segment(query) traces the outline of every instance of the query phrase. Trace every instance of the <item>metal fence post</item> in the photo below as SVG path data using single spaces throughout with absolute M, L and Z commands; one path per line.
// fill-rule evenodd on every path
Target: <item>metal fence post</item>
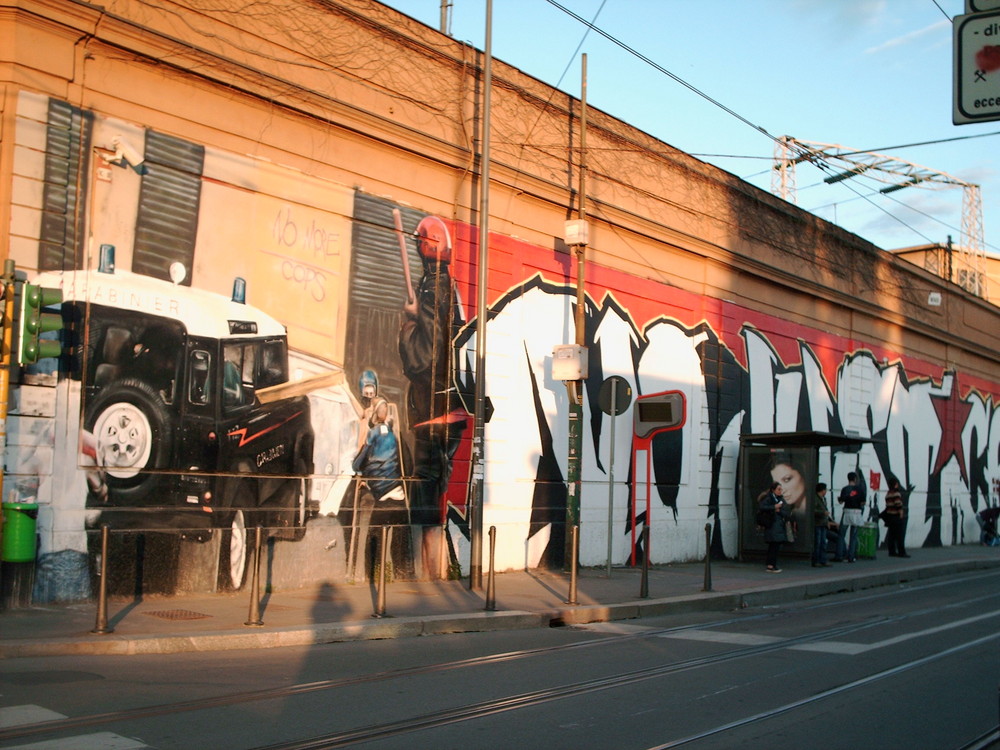
M 487 582 L 485 611 L 496 611 L 495 586 L 495 571 L 494 567 L 496 538 L 496 526 L 491 526 L 489 530 L 489 564 Z
M 105 523 L 101 528 L 101 559 L 99 577 L 98 607 L 95 627 L 91 632 L 97 634 L 108 634 L 113 632 L 113 628 L 108 627 L 107 610 L 107 583 L 109 527 Z
M 379 572 L 377 582 L 377 599 L 376 608 L 373 617 L 377 618 L 381 618 L 385 616 L 386 606 L 386 571 L 388 539 L 388 534 L 389 530 L 388 526 L 383 525 L 381 529 L 380 556 Z
M 704 580 L 703 591 L 709 592 L 712 591 L 711 560 L 711 523 L 706 523 L 705 527 L 706 547 Z
M 642 534 L 643 544 L 643 555 L 641 579 L 640 592 L 640 598 L 649 598 L 648 574 L 650 557 L 650 549 L 649 547 L 650 531 L 648 526 L 644 526 Z
M 256 531 L 252 565 L 251 570 L 251 597 L 248 618 L 244 624 L 247 626 L 264 626 L 261 617 L 259 603 L 259 573 L 262 543 L 262 528 L 258 524 Z
M 571 538 L 570 551 L 571 555 L 570 566 L 570 576 L 569 595 L 566 603 L 572 605 L 577 605 L 577 578 L 578 564 L 579 542 L 579 525 L 573 525 L 570 530 L 571 532 Z

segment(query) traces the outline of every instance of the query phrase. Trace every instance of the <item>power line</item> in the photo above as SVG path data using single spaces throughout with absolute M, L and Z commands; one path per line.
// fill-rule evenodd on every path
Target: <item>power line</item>
M 996 132 L 967 135 L 948 138 L 918 142 L 853 151 L 848 151 L 842 152 L 842 155 L 848 155 L 872 152 L 881 152 L 899 149 L 929 145 L 933 145 L 971 139 L 1000 135 L 1000 131 L 994 131 Z
M 550 4 L 602 36 L 606 39 L 673 80 L 740 121 L 774 141 L 779 139 L 764 128 L 754 123 L 709 95 L 665 68 L 627 44 L 553 0 L 547 0 Z
M 776 143 L 782 142 L 779 138 L 690 83 L 665 68 L 626 43 L 565 7 L 555 0 L 546 0 L 551 5 L 669 78 Z M 927 141 L 846 153 L 857 154 L 950 142 L 996 135 L 1000 135 L 1000 131 L 992 133 L 979 134 Z M 826 159 L 824 154 L 801 149 L 793 142 L 790 147 L 800 152 L 799 157 L 812 162 L 816 167 L 832 176 L 836 167 Z M 850 185 L 844 185 L 858 197 L 923 238 L 929 243 L 934 242 L 918 230 L 873 201 L 870 197 L 862 194 Z M 752 158 L 719 154 L 715 158 Z M 936 0 L 932 0 L 945 17 L 951 20 Z M 598 14 L 604 5 L 603 1 Z

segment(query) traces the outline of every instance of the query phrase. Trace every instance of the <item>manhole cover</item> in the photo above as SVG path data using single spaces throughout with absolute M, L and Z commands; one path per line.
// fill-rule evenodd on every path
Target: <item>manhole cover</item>
M 152 611 L 142 613 L 148 616 L 156 617 L 167 620 L 190 620 L 201 619 L 211 617 L 210 615 L 205 614 L 189 610 L 179 609 Z

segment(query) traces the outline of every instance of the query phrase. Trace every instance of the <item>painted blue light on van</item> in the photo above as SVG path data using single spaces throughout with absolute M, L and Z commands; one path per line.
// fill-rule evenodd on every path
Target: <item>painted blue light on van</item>
M 115 270 L 115 246 L 111 244 L 100 244 L 98 272 L 109 274 L 114 274 Z
M 241 277 L 235 277 L 233 287 L 232 301 L 241 304 L 245 304 L 246 300 L 246 281 Z

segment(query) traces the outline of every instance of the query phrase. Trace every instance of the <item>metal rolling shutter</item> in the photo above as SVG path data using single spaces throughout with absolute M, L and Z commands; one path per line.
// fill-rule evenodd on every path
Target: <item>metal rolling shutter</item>
M 38 266 L 40 270 L 69 270 L 83 268 L 85 254 L 85 210 L 91 148 L 92 116 L 65 102 L 50 99 L 48 105 L 42 215 L 40 232 Z
M 146 131 L 144 173 L 142 180 L 136 226 L 132 271 L 168 281 L 170 264 L 176 261 L 182 262 L 189 271 L 184 283 L 190 285 L 199 210 L 201 181 L 204 162 L 204 147 L 152 131 Z

